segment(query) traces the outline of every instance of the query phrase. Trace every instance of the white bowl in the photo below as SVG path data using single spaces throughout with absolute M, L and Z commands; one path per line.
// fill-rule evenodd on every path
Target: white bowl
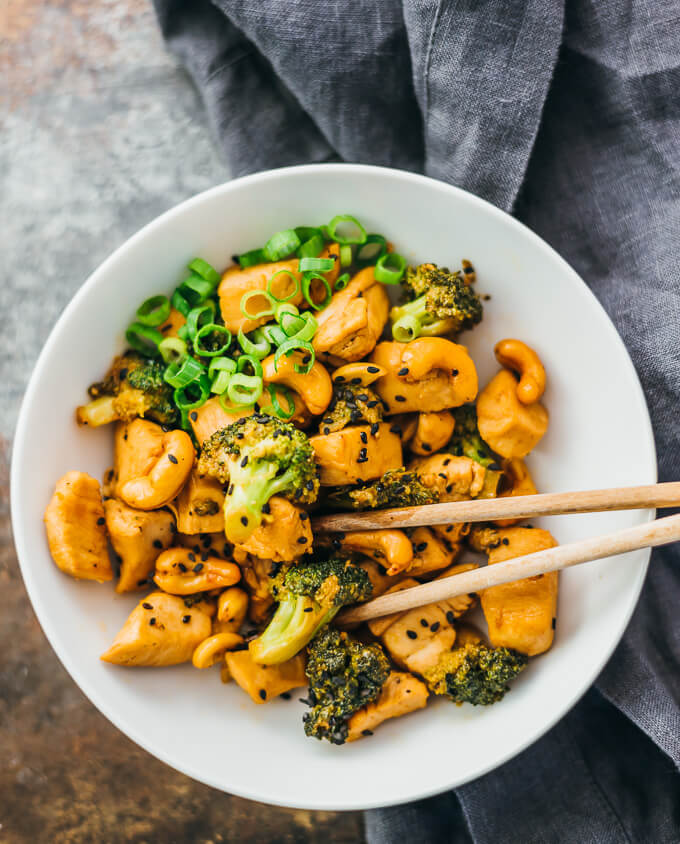
M 20 414 L 12 464 L 12 512 L 15 538 L 25 583 L 42 627 L 63 664 L 88 697 L 120 730 L 167 764 L 216 788 L 266 803 L 313 809 L 357 809 L 398 803 L 425 797 L 476 778 L 519 753 L 560 719 L 595 679 L 621 637 L 639 596 L 649 556 L 645 550 L 573 569 L 562 575 L 555 646 L 545 655 L 532 661 L 503 703 L 487 708 L 457 707 L 442 699 L 421 712 L 385 724 L 369 739 L 338 747 L 304 737 L 301 720 L 304 707 L 296 698 L 256 706 L 235 684 L 221 685 L 216 669 L 200 672 L 190 666 L 162 669 L 124 669 L 98 661 L 139 597 L 115 595 L 112 585 L 77 582 L 63 575 L 50 559 L 41 521 L 56 479 L 72 468 L 100 478 L 112 459 L 112 430 L 78 430 L 73 408 L 84 400 L 86 387 L 104 372 L 137 306 L 149 295 L 172 290 L 188 260 L 199 254 L 218 268 L 229 264 L 233 253 L 260 246 L 272 232 L 295 225 L 318 225 L 338 213 L 352 212 L 372 231 L 382 231 L 410 261 L 432 261 L 455 266 L 468 257 L 478 270 L 478 291 L 491 293 L 483 323 L 466 337 L 483 384 L 496 370 L 492 348 L 501 337 L 519 337 L 537 349 L 546 366 L 549 384 L 544 400 L 552 415 L 549 432 L 529 460 L 540 491 L 570 490 L 655 482 L 656 462 L 650 422 L 638 379 L 624 346 L 602 308 L 575 272 L 543 241 L 511 217 L 474 196 L 431 179 L 400 171 L 355 165 L 311 165 L 262 173 L 227 183 L 192 198 L 153 221 L 123 245 L 84 284 L 57 322 L 34 370 Z M 545 520 L 561 543 L 648 521 L 651 512 L 618 512 Z

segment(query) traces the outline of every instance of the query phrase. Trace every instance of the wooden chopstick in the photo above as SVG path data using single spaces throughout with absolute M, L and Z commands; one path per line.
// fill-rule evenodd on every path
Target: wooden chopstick
M 680 506 L 680 482 L 669 482 L 651 485 L 510 497 L 459 501 L 377 511 L 342 513 L 321 516 L 312 520 L 313 532 L 339 532 L 412 527 L 426 525 L 472 522 L 511 518 L 526 518 L 542 516 L 605 511 Z
M 493 586 L 640 549 L 659 546 L 680 540 L 680 513 L 616 532 L 544 550 L 434 581 L 381 597 L 344 611 L 338 615 L 337 621 L 341 626 L 387 615 L 391 613 L 410 609 L 472 592 L 477 592 Z

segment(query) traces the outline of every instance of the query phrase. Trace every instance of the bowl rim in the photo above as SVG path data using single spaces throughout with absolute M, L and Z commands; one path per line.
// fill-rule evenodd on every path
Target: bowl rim
M 229 180 L 192 196 L 154 218 L 122 243 L 92 272 L 75 293 L 53 325 L 31 373 L 21 404 L 15 429 L 10 472 L 10 510 L 14 541 L 21 573 L 33 610 L 50 645 L 72 679 L 89 700 L 116 728 L 146 751 L 172 768 L 208 786 L 253 801 L 281 807 L 319 811 L 356 811 L 403 804 L 403 799 L 354 802 L 347 801 L 313 800 L 303 806 L 285 800 L 267 797 L 247 789 L 233 788 L 228 792 L 220 782 L 190 765 L 178 764 L 161 749 L 151 745 L 135 726 L 127 723 L 99 692 L 95 684 L 72 663 L 69 653 L 59 643 L 57 630 L 39 593 L 36 576 L 28 563 L 24 535 L 32 527 L 25 523 L 19 505 L 22 463 L 26 449 L 25 435 L 28 409 L 32 404 L 39 380 L 63 324 L 80 305 L 81 300 L 117 260 L 141 240 L 172 218 L 184 213 L 214 196 L 247 186 L 293 174 L 317 174 L 338 171 L 360 177 L 367 174 L 386 175 L 411 183 L 419 183 L 479 206 L 488 214 L 498 217 L 562 266 L 566 277 L 587 291 L 608 335 L 605 340 L 618 346 L 622 364 L 627 367 L 635 385 L 631 401 L 637 404 L 645 423 L 647 446 L 650 450 L 650 484 L 658 478 L 657 457 L 652 425 L 643 389 L 627 348 L 608 314 L 593 292 L 580 276 L 556 250 L 519 220 L 487 201 L 463 189 L 421 174 L 382 166 L 347 163 L 318 163 L 283 167 L 263 171 Z M 652 553 L 648 548 L 645 561 L 640 563 L 636 581 L 631 586 L 629 605 L 611 646 L 573 695 L 566 696 L 559 711 L 517 747 L 492 763 L 474 769 L 468 777 L 437 787 L 415 792 L 408 801 L 424 799 L 468 783 L 499 767 L 536 742 L 567 714 L 591 686 L 620 642 L 638 602 Z M 655 518 L 655 510 L 645 511 L 646 521 Z

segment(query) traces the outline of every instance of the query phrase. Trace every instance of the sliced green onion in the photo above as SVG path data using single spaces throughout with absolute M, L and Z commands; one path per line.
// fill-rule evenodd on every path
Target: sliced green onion
M 204 373 L 204 369 L 200 363 L 191 357 L 186 357 L 182 361 L 176 362 L 171 362 L 166 369 L 164 375 L 164 380 L 176 389 L 182 389 L 192 382 L 196 380 Z
M 171 306 L 169 299 L 163 295 L 158 295 L 149 298 L 143 302 L 137 310 L 136 315 L 137 321 L 143 325 L 155 327 L 160 325 L 167 320 L 170 314 Z
M 322 236 L 321 230 L 319 227 L 301 226 L 295 228 L 294 231 L 300 240 L 302 244 L 316 236 Z
M 399 282 L 406 268 L 406 262 L 405 258 L 397 253 L 386 253 L 380 257 L 376 263 L 374 273 L 376 281 L 389 284 L 395 284 Z
M 228 349 L 231 343 L 232 337 L 231 332 L 224 326 L 214 323 L 208 323 L 199 329 L 193 340 L 193 347 L 196 354 L 202 357 L 215 357 L 224 354 Z M 220 334 L 222 337 L 222 344 L 213 349 L 207 349 L 201 343 L 202 339 L 210 337 L 214 340 L 217 335 L 218 338 Z
M 301 244 L 300 239 L 293 229 L 288 229 L 275 234 L 264 244 L 263 251 L 267 261 L 273 262 L 281 260 L 290 255 L 298 249 Z
M 350 276 L 349 273 L 342 273 L 336 280 L 334 286 L 334 290 L 337 291 L 344 289 L 348 284 L 350 280 Z
M 294 366 L 296 372 L 304 374 L 308 374 L 314 365 L 315 359 L 315 353 L 311 344 L 307 341 L 301 340 L 297 338 L 289 338 L 279 346 L 275 354 L 274 363 L 275 370 L 278 371 L 278 363 L 282 355 L 289 355 L 296 351 L 305 352 L 305 357 L 309 359 L 301 365 L 295 363 Z
M 182 340 L 186 342 L 190 342 L 191 338 L 189 336 L 189 332 L 186 323 L 185 323 L 179 327 L 177 331 L 177 336 Z
M 242 314 L 249 320 L 254 320 L 266 317 L 273 316 L 276 304 L 276 300 L 271 294 L 266 291 L 258 289 L 254 289 L 243 294 L 240 303 L 240 309 Z M 247 303 L 252 299 L 257 297 L 264 297 L 271 306 L 253 314 L 249 313 L 247 309 Z
M 266 290 L 267 294 L 272 297 L 273 301 L 279 303 L 288 302 L 297 295 L 300 289 L 300 285 L 297 277 L 291 270 L 282 269 L 273 274 L 269 279 L 267 283 Z M 275 278 L 281 275 L 286 275 L 292 279 L 294 283 L 294 287 L 291 293 L 284 297 L 277 297 L 272 291 L 272 284 Z
M 253 334 L 253 341 L 246 335 L 241 326 L 238 333 L 238 343 L 245 354 L 253 356 L 260 360 L 264 359 L 271 352 L 271 344 L 260 327 Z
M 350 245 L 346 244 L 340 246 L 339 254 L 340 260 L 340 265 L 343 267 L 347 267 L 351 265 L 353 260 L 352 249 Z
M 220 275 L 211 265 L 201 258 L 195 258 L 188 266 L 188 268 L 211 284 L 213 288 L 220 282 Z
M 163 334 L 153 327 L 147 326 L 139 322 L 132 322 L 126 330 L 125 338 L 131 348 L 145 355 L 158 356 L 159 353 L 158 348 L 162 340 L 164 339 Z
M 346 244 L 362 244 L 366 242 L 367 235 L 366 231 L 359 221 L 351 215 L 336 215 L 330 222 L 327 228 L 330 239 L 335 241 L 341 245 Z M 338 230 L 342 228 L 342 232 Z
M 294 305 L 288 302 L 277 305 L 275 312 L 275 320 L 280 324 L 282 319 L 286 314 L 294 316 L 299 316 L 299 309 Z
M 175 389 L 173 396 L 176 405 L 182 411 L 189 411 L 197 408 L 204 404 L 210 394 L 210 384 L 207 377 L 204 373 L 200 378 L 192 381 L 183 387 Z
M 302 291 L 305 299 L 313 309 L 320 310 L 327 306 L 331 300 L 332 296 L 332 292 L 328 281 L 324 275 L 313 271 L 303 274 L 302 279 Z M 311 290 L 312 282 L 316 280 L 320 281 L 324 285 L 326 295 L 321 303 L 316 304 L 311 295 Z
M 206 303 L 194 308 L 188 313 L 186 323 L 186 329 L 189 340 L 193 341 L 201 327 L 206 324 L 213 322 L 216 308 L 214 301 L 207 301 Z
M 280 317 L 279 322 L 287 338 L 290 337 L 296 336 L 298 331 L 304 329 L 307 321 L 301 316 L 290 313 L 283 313 Z
M 183 340 L 178 337 L 165 337 L 158 346 L 158 348 L 163 359 L 168 364 L 181 361 L 187 355 L 187 345 Z
M 211 381 L 211 392 L 220 395 L 225 392 L 231 376 L 236 370 L 236 362 L 232 359 L 228 357 L 218 357 L 211 360 L 208 372 L 208 376 Z
M 393 324 L 392 329 L 393 340 L 404 343 L 408 342 L 416 338 L 419 334 L 419 322 L 413 316 L 405 315 L 399 319 Z
M 379 234 L 368 234 L 365 243 L 358 248 L 355 256 L 357 265 L 363 267 L 375 264 L 377 260 L 387 252 L 387 243 L 385 237 Z
M 241 268 L 244 269 L 249 267 L 267 262 L 263 249 L 255 249 L 242 254 L 238 256 L 238 262 Z
M 243 353 L 237 360 L 237 372 L 241 373 L 248 367 L 253 371 L 245 374 L 250 374 L 254 376 L 262 377 L 263 373 L 263 368 L 261 362 L 257 357 Z
M 205 301 L 213 292 L 213 285 L 198 275 L 193 274 L 188 277 L 179 285 L 178 289 L 182 296 L 194 307 Z
M 267 387 L 274 411 L 279 418 L 286 420 L 291 418 L 295 412 L 295 403 L 291 392 L 286 386 L 279 384 L 268 384 Z M 288 405 L 288 410 L 284 410 L 279 400 L 278 395 L 279 391 L 283 395 Z
M 324 245 L 324 239 L 320 233 L 318 233 L 303 242 L 301 246 L 298 249 L 296 254 L 301 258 L 306 257 L 317 257 L 323 251 Z
M 240 373 L 235 373 L 230 380 L 227 389 L 227 398 L 234 404 L 238 406 L 251 406 L 259 399 L 262 393 L 263 385 L 263 381 L 261 376 L 251 376 Z
M 310 341 L 314 336 L 318 328 L 318 323 L 311 312 L 304 312 L 294 324 L 291 320 L 287 325 L 288 321 L 284 319 L 282 323 L 282 327 L 288 338 L 293 339 L 293 338 L 305 341 Z
M 288 337 L 280 326 L 276 325 L 268 325 L 264 327 L 264 333 L 266 337 L 272 344 L 278 346 L 289 338 Z
M 332 258 L 305 257 L 300 259 L 298 267 L 298 272 L 317 271 L 322 272 L 326 272 L 333 269 L 335 262 Z
M 191 309 L 191 305 L 177 288 L 171 296 L 171 305 L 184 316 L 186 317 Z

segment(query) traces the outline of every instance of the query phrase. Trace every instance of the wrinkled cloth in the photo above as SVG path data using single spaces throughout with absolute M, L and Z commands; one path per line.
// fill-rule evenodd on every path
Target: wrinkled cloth
M 468 190 L 514 214 L 558 250 L 587 281 L 623 336 L 643 384 L 653 421 L 661 481 L 680 477 L 680 366 L 680 5 L 674 0 L 349 0 L 154 0 L 160 24 L 169 47 L 186 66 L 203 98 L 218 142 L 235 175 L 290 164 L 335 160 L 386 165 L 422 172 Z M 680 842 L 680 548 L 673 546 L 655 551 L 642 597 L 621 643 L 589 693 L 553 730 L 523 753 L 495 771 L 453 792 L 414 804 L 367 812 L 366 826 L 369 842 L 623 842 Z

